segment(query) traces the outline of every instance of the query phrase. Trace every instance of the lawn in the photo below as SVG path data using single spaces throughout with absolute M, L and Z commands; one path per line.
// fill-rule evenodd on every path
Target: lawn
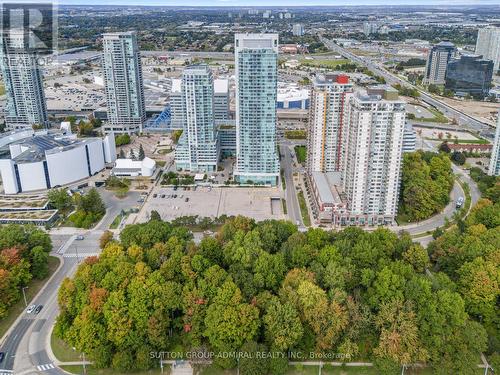
M 307 153 L 305 144 L 300 146 L 296 146 L 294 147 L 297 159 L 299 163 L 304 164 L 306 161 L 306 157 Z
M 347 64 L 345 63 L 350 63 L 350 61 L 346 59 L 315 59 L 313 60 L 303 60 L 302 59 L 301 64 L 305 66 L 319 67 L 331 69 L 335 69 L 337 66 Z
M 56 335 L 52 331 L 51 340 L 51 347 L 54 354 L 56 358 L 62 362 L 81 361 L 80 354 L 76 352 L 68 345 L 62 340 L 56 337 Z
M 448 119 L 443 113 L 436 109 L 432 107 L 429 107 L 428 110 L 435 116 L 431 118 L 422 118 L 418 119 L 419 121 L 428 122 L 444 123 L 448 123 L 449 121 Z
M 86 371 L 87 369 L 87 375 L 121 375 L 124 373 L 108 369 L 96 369 L 92 366 L 87 366 Z M 67 366 L 60 366 L 60 368 L 70 373 L 75 374 L 83 374 L 83 366 L 78 366 L 71 365 Z M 153 370 L 142 371 L 136 372 L 129 372 L 126 374 L 133 375 L 161 375 L 162 373 L 160 369 L 155 369 Z M 170 366 L 166 366 L 164 369 L 163 375 L 167 375 L 170 374 Z
M 311 224 L 307 206 L 305 198 L 302 190 L 297 193 L 297 195 L 298 199 L 302 217 L 303 222 L 306 227 L 309 227 Z
M 49 272 L 47 278 L 40 280 L 35 280 L 31 281 L 28 285 L 28 289 L 25 290 L 27 300 L 29 305 L 30 302 L 45 284 L 51 276 L 56 270 L 60 262 L 58 257 L 49 256 L 48 262 Z M 26 307 L 24 301 L 21 295 L 21 298 L 18 302 L 11 306 L 6 317 L 0 320 L 0 337 L 2 337 L 9 328 L 14 322 L 17 317 L 24 312 Z
M 285 138 L 290 139 L 305 139 L 307 138 L 307 134 L 305 130 L 287 130 L 284 132 Z
M 128 211 L 123 215 L 120 214 L 115 217 L 109 228 L 110 229 L 117 229 L 122 219 L 122 218 L 126 218 L 130 215 L 130 211 Z

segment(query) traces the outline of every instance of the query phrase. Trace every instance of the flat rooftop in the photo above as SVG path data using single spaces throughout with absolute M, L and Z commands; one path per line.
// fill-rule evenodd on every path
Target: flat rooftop
M 21 147 L 22 152 L 11 159 L 17 163 L 29 163 L 46 160 L 45 159 L 46 154 L 51 154 L 67 150 L 95 140 L 97 138 L 92 138 L 78 139 L 75 137 L 66 136 L 59 133 L 47 133 L 49 134 L 35 135 L 8 144 L 0 148 L 0 155 L 4 158 L 11 158 L 10 147 L 17 145 Z
M 319 172 L 313 172 L 312 177 L 316 186 L 318 191 L 319 197 L 322 203 L 327 203 L 338 204 L 343 202 L 337 189 L 341 186 L 340 173 L 336 172 L 325 173 Z

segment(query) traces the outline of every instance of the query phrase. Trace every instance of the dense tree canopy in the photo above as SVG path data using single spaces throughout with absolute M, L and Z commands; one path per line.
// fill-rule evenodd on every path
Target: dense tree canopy
M 412 222 L 424 220 L 436 213 L 440 212 L 449 202 L 449 195 L 454 182 L 454 177 L 451 168 L 451 163 L 448 155 L 444 153 L 438 154 L 418 151 L 414 153 L 405 153 L 403 160 L 400 213 L 406 216 L 408 221 Z
M 48 255 L 52 247 L 50 237 L 41 230 L 33 226 L 11 225 L 0 226 L 0 319 L 6 315 L 9 307 L 21 298 L 21 288 L 27 285 L 33 278 L 42 279 L 48 275 Z
M 342 353 L 350 360 L 372 360 L 383 375 L 410 363 L 427 363 L 443 374 L 473 374 L 481 352 L 487 350 L 487 333 L 480 321 L 496 321 L 495 302 L 498 297 L 498 255 L 493 255 L 500 247 L 498 229 L 491 227 L 496 222 L 486 213 L 492 202 L 477 209 L 463 226 L 465 233 L 447 233 L 432 245 L 431 259 L 424 248 L 413 243 L 407 234 L 398 235 L 385 229 L 366 232 L 358 228 L 348 228 L 340 232 L 311 229 L 301 234 L 292 223 L 277 221 L 256 222 L 244 217 L 229 218 L 214 237 L 206 237 L 197 246 L 192 242 L 190 233 L 184 228 L 156 219 L 146 223 L 126 227 L 118 240 L 108 242 L 99 258 L 88 258 L 79 268 L 74 278 L 65 280 L 59 292 L 60 315 L 57 320 L 55 332 L 71 345 L 88 354 L 97 366 L 114 368 L 123 371 L 154 366 L 147 354 L 152 351 L 207 349 L 216 353 L 243 351 L 250 354 L 239 361 L 241 372 L 247 374 L 282 374 L 286 369 L 286 352 Z M 474 231 L 476 237 L 466 241 L 475 251 L 466 250 L 455 259 L 447 244 L 456 247 L 456 236 L 466 236 L 467 231 Z M 445 168 L 449 159 L 429 160 L 429 174 L 439 180 L 439 165 Z M 215 363 L 224 368 L 237 366 L 235 357 L 216 356 Z M 257 360 L 251 353 L 271 351 L 283 355 Z M 486 286 L 478 282 L 477 277 L 488 282 Z M 496 332 L 489 328 L 490 340 Z M 487 225 L 474 223 L 481 218 Z

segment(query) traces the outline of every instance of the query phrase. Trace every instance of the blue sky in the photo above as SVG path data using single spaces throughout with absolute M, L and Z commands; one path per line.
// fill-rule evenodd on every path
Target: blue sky
M 171 5 L 184 6 L 286 6 L 301 6 L 306 5 L 310 6 L 317 5 L 330 6 L 347 5 L 355 6 L 368 5 L 461 5 L 465 4 L 484 5 L 500 5 L 500 0 L 384 0 L 288 0 L 185 0 L 181 1 L 177 0 L 108 0 L 104 1 L 96 0 L 59 0 L 58 4 L 88 4 L 111 5 L 162 5 L 167 6 Z

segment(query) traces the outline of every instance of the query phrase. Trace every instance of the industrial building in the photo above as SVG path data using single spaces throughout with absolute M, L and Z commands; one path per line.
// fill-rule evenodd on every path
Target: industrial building
M 10 133 L 0 139 L 0 172 L 5 194 L 13 194 L 24 192 L 43 190 L 66 185 L 85 179 L 96 174 L 105 168 L 106 164 L 115 162 L 116 157 L 115 141 L 113 133 L 108 134 L 104 139 L 98 138 L 77 139 L 75 135 L 65 135 L 61 133 L 50 133 L 46 131 L 35 132 L 26 130 L 19 133 Z

